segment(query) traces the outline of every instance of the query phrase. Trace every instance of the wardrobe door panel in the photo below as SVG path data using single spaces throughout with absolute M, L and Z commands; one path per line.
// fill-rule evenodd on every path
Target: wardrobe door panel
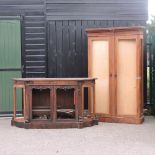
M 116 62 L 117 72 L 117 85 L 116 90 L 117 94 L 116 99 L 117 97 L 117 115 L 135 115 L 137 114 L 137 110 L 136 91 L 136 51 L 137 46 L 136 39 L 118 39 L 117 42 L 117 54 L 116 52 L 117 58 Z
M 91 65 L 91 69 L 90 73 L 92 77 L 96 77 L 97 78 L 95 88 L 96 93 L 95 94 L 95 113 L 100 113 L 109 114 L 109 40 L 93 40 L 91 46 L 92 44 L 91 50 L 92 48 L 90 55 L 91 53 L 91 61 L 90 59 Z

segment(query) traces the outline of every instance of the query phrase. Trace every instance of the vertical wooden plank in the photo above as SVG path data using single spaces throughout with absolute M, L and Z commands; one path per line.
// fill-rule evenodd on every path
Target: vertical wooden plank
M 69 64 L 68 69 L 68 73 L 67 77 L 76 77 L 76 72 L 72 70 L 74 70 L 75 69 L 76 71 L 75 61 L 76 53 L 76 39 L 75 41 L 76 37 L 75 24 L 76 24 L 75 21 L 69 21 L 69 28 L 68 26 L 69 30 L 68 29 L 69 33 L 69 49 L 68 58 L 67 58 L 69 63 L 68 66 Z
M 88 26 L 87 21 L 82 20 L 82 59 L 83 59 L 81 63 L 82 63 L 82 77 L 87 77 L 88 75 L 88 59 L 87 56 L 88 58 L 87 45 L 88 45 L 87 40 L 87 35 L 85 30 Z
M 69 26 L 68 28 L 69 21 L 63 21 L 63 43 L 62 62 L 64 71 L 63 73 L 63 77 L 69 77 L 69 71 L 71 66 L 70 65 L 70 58 L 69 60 L 71 52 L 69 49 L 69 41 L 70 43 L 69 34 Z
M 56 38 L 57 40 L 56 36 L 57 38 L 56 29 L 56 21 L 50 21 L 48 24 L 48 77 L 56 77 L 57 73 L 57 48 L 56 44 L 57 46 L 57 42 Z
M 82 77 L 82 62 L 81 64 L 82 60 L 82 54 L 83 56 L 82 51 L 82 25 L 81 27 L 82 22 L 83 21 L 80 20 L 76 21 L 76 52 L 75 57 L 76 71 L 75 69 L 76 74 L 75 72 L 76 77 Z
M 63 48 L 62 45 L 63 47 L 62 39 L 63 41 L 62 28 L 62 21 L 56 21 L 56 42 L 57 56 L 57 75 L 55 76 L 59 77 L 63 77 L 64 73 L 64 67 L 62 63 L 62 62 L 63 56 L 62 58 L 63 50 L 62 52 Z

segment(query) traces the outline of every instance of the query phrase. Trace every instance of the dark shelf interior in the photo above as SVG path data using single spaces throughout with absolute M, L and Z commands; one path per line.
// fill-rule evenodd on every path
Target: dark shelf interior
M 32 89 L 32 119 L 37 119 L 46 120 L 51 119 L 51 115 L 50 102 L 50 89 L 46 88 L 48 89 L 38 89 L 34 88 L 36 89 Z
M 57 119 L 75 119 L 75 112 L 74 97 L 74 90 L 73 88 L 69 89 L 59 89 L 61 88 L 57 89 L 56 93 L 57 109 L 56 111 L 57 115 Z

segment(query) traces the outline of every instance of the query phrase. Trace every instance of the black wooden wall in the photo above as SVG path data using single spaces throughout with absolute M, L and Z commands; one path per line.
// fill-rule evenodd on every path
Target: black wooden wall
M 47 61 L 46 54 L 47 56 L 46 45 L 46 25 L 45 8 L 45 4 L 44 0 L 0 0 L 0 14 L 1 18 L 6 19 L 12 17 L 20 16 L 22 25 L 21 27 L 22 31 L 22 50 L 23 48 L 22 55 L 22 63 L 24 66 L 24 72 L 23 76 L 30 77 L 45 77 L 47 74 L 46 70 L 47 68 L 47 64 L 46 66 Z
M 96 20 L 50 20 L 52 21 L 48 21 L 48 36 L 49 40 L 48 49 L 48 76 L 51 77 L 86 77 L 87 75 L 88 62 L 87 57 L 87 36 L 85 30 L 86 28 L 99 27 L 106 27 L 123 26 L 144 25 L 145 25 L 145 21 L 116 21 Z
M 22 20 L 22 43 L 23 55 L 22 60 L 24 67 L 24 72 L 23 76 L 28 77 L 83 77 L 87 76 L 87 37 L 85 31 L 86 28 L 95 27 L 103 27 L 126 26 L 144 25 L 147 18 L 147 0 L 79 0 L 0 0 L 0 16 L 20 16 Z
M 95 0 L 46 0 L 46 15 L 48 26 L 48 77 L 87 77 L 87 36 L 85 30 L 86 28 L 105 27 L 128 26 L 134 26 L 138 25 L 145 26 L 145 22 L 147 18 L 147 0 Z
M 46 6 L 47 18 L 49 19 L 56 20 L 60 19 L 61 20 L 82 20 L 80 19 L 87 20 L 136 20 L 145 20 L 147 17 L 147 0 L 46 0 Z

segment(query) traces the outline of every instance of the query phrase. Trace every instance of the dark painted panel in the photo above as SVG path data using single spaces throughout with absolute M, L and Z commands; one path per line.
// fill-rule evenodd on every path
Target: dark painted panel
M 52 77 L 57 77 L 57 65 L 56 67 L 57 63 L 57 36 L 55 35 L 56 31 L 56 23 L 55 21 L 51 21 L 50 24 L 48 22 L 48 63 L 49 61 L 48 66 L 48 68 L 50 68 L 48 71 L 48 75 Z
M 69 72 L 70 68 L 72 67 L 70 58 L 70 51 L 69 47 L 70 45 L 69 38 L 69 34 L 71 30 L 71 29 L 68 28 L 69 21 L 63 21 L 62 24 L 63 22 L 62 35 L 63 35 L 62 42 L 62 51 L 61 55 L 63 55 L 62 61 L 62 65 L 64 70 L 63 71 L 63 77 L 67 77 L 70 75 L 68 74 L 72 74 L 73 73 Z
M 74 73 L 75 77 L 81 76 L 82 78 L 82 73 L 81 71 L 83 67 L 82 64 L 82 46 L 81 48 L 82 41 L 81 39 L 82 35 L 82 31 L 81 27 L 82 25 L 82 21 L 78 20 L 80 21 L 76 21 L 76 27 L 75 31 L 76 35 L 75 42 L 75 57 L 74 62 L 75 60 Z
M 82 54 L 82 77 L 86 77 L 87 75 L 87 68 L 88 66 L 87 61 L 88 63 L 87 54 L 87 35 L 85 31 L 86 28 L 89 28 L 87 21 L 82 20 L 84 21 L 82 21 L 82 26 L 81 33 L 82 35 L 81 36 L 81 40 L 82 44 L 81 42 Z M 93 28 L 93 25 L 92 26 Z
M 47 75 L 46 69 L 47 67 L 46 63 L 47 58 L 46 51 L 46 31 L 45 16 L 39 14 L 39 12 L 36 16 L 33 12 L 33 16 L 29 14 L 25 16 L 25 55 L 25 61 L 26 59 L 25 66 L 26 76 L 29 77 L 46 77 Z
M 56 76 L 59 77 L 63 77 L 64 75 L 64 71 L 63 60 L 64 58 L 62 57 L 63 51 L 62 53 L 63 49 L 63 36 L 62 25 L 62 21 L 56 21 L 56 32 L 55 30 L 56 34 L 55 33 L 56 37 L 56 41 L 57 55 L 57 62 L 56 66 L 57 72 Z M 52 63 L 51 65 L 49 61 L 48 64 L 49 62 L 48 68 L 50 69 L 50 66 L 52 66 Z
M 72 73 L 70 75 L 71 77 L 75 77 L 76 73 L 75 75 L 76 72 L 73 72 L 74 68 L 76 68 L 75 59 L 77 58 L 76 55 L 77 54 L 76 49 L 76 22 L 74 21 L 69 21 L 68 25 L 69 37 L 69 49 L 67 60 L 69 63 L 68 68 L 68 72 Z
M 48 64 L 49 68 L 48 69 L 49 77 L 82 77 L 87 76 L 87 38 L 86 34 L 85 29 L 89 27 L 95 27 L 95 22 L 93 21 L 52 21 L 50 22 L 49 23 L 49 32 L 50 41 L 49 39 L 48 61 L 49 59 Z M 102 25 L 101 23 L 100 28 Z M 56 44 L 57 46 L 54 45 Z

